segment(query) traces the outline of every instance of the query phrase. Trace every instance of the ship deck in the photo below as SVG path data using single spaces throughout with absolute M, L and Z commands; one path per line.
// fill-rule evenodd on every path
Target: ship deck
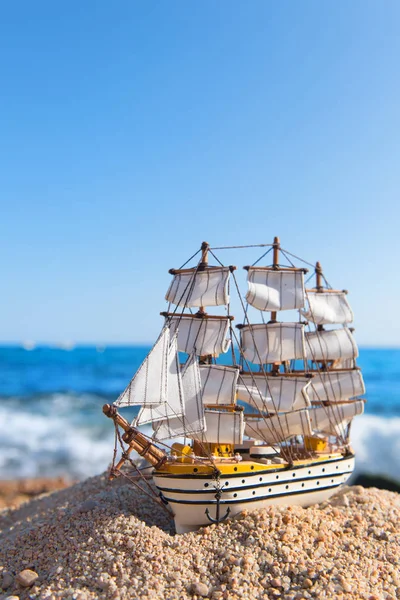
M 214 464 L 204 464 L 194 461 L 191 463 L 177 461 L 164 464 L 162 468 L 153 472 L 156 476 L 200 477 L 205 477 L 209 478 L 217 469 L 221 475 L 241 476 L 245 474 L 280 471 L 280 470 L 301 468 L 308 465 L 322 464 L 341 459 L 347 459 L 340 453 L 321 453 L 313 457 L 295 460 L 291 463 L 286 462 L 282 463 L 267 463 L 255 460 L 245 460 L 238 462 L 233 459 L 215 459 Z

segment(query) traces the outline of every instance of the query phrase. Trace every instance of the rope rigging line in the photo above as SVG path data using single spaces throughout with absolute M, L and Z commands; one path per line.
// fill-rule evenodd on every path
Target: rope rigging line
M 209 247 L 209 250 L 219 250 L 236 249 L 240 249 L 258 247 L 273 247 L 273 244 L 255 244 L 251 245 L 241 245 L 233 246 L 213 247 Z
M 255 378 L 248 362 L 244 355 L 242 348 L 232 327 L 232 332 L 234 336 L 240 353 L 241 359 L 245 361 L 248 369 L 251 374 L 253 382 L 257 389 L 260 399 L 262 396 Z M 235 284 L 236 290 L 241 303 L 244 314 L 244 317 L 247 321 L 250 327 L 252 327 L 247 314 L 247 310 L 243 302 L 235 274 L 232 271 L 232 277 Z M 260 415 L 263 419 L 273 437 L 277 440 L 277 435 L 265 416 L 259 411 Z M 216 261 L 222 266 L 224 266 L 223 264 L 214 253 L 210 249 L 210 252 Z M 265 371 L 263 365 L 261 364 L 263 375 L 264 373 L 269 393 L 270 391 L 269 386 Z M 276 441 L 282 452 L 284 448 L 281 442 Z M 276 413 L 277 413 L 275 404 L 271 393 L 270 393 L 272 402 Z M 278 415 L 276 415 L 283 434 L 283 428 Z M 260 362 L 261 362 L 261 358 L 255 345 Z M 253 341 L 255 343 L 253 331 L 251 330 Z M 292 460 L 293 456 L 289 456 Z M 246 385 L 247 392 L 249 391 Z
M 272 249 L 272 245 L 268 250 L 257 259 L 251 266 L 255 266 L 266 256 L 270 253 L 273 248 Z
M 122 441 L 118 427 L 118 425 L 114 422 L 116 435 L 115 438 L 115 444 L 113 461 L 110 470 L 110 474 L 117 476 L 121 476 L 128 480 L 133 485 L 153 501 L 156 501 L 158 505 L 163 507 L 163 508 L 172 519 L 173 515 L 171 512 L 159 498 L 156 492 L 147 479 L 146 479 L 141 471 L 129 456 Z M 151 493 L 139 485 L 140 484 L 127 474 L 120 470 L 117 470 L 115 466 L 115 461 L 117 450 L 117 440 L 119 441 L 122 451 L 122 455 L 125 460 L 128 460 L 131 465 L 139 475 L 139 480 L 144 481 L 146 485 L 150 488 Z
M 334 421 L 332 421 L 332 418 L 327 409 L 328 408 L 321 400 L 322 407 L 323 407 L 331 425 L 333 425 L 339 429 L 340 433 L 337 437 L 341 439 L 342 443 L 346 446 L 346 441 L 344 436 L 341 430 L 341 423 L 333 410 L 332 412 L 334 416 Z M 313 361 L 319 375 L 322 373 L 327 373 L 328 375 L 329 383 L 337 406 L 340 411 L 340 404 L 337 402 L 335 390 L 332 381 L 331 376 L 333 372 L 328 369 L 325 372 L 321 369 L 318 363 L 315 359 L 315 353 L 311 349 L 309 344 L 309 348 L 313 356 Z M 316 333 L 319 345 L 321 352 L 322 357 L 324 354 L 320 333 L 317 326 L 316 327 L 314 333 Z M 308 293 L 306 289 L 306 294 L 312 319 L 314 320 L 314 317 L 312 309 L 308 299 Z M 321 379 L 325 392 L 329 397 L 326 384 L 321 377 Z M 312 332 L 310 324 L 308 324 L 311 333 Z M 344 419 L 344 413 L 343 416 Z
M 266 372 L 265 373 L 264 365 L 255 342 L 255 338 L 252 325 L 247 315 L 246 316 L 247 320 L 250 330 L 250 331 L 257 354 L 257 356 L 260 362 L 261 369 L 266 381 L 268 390 L 271 396 L 272 403 L 277 417 L 278 418 L 278 422 L 281 428 L 282 437 L 284 437 L 284 432 L 283 427 L 280 421 L 280 417 L 279 417 L 273 397 L 270 391 L 269 385 Z M 242 310 L 245 311 L 244 303 L 240 294 L 240 290 L 235 276 L 233 272 L 232 274 L 233 278 L 242 307 Z M 241 345 L 239 345 L 239 350 L 242 354 L 242 351 Z M 247 366 L 248 364 L 247 359 L 245 359 Z M 261 392 L 258 390 L 259 394 Z
M 184 268 L 187 264 L 201 252 L 201 248 L 195 252 L 187 261 L 180 266 L 178 270 L 180 270 Z
M 309 262 L 294 254 L 280 247 L 281 252 L 283 252 L 304 263 L 312 267 L 313 268 L 315 268 L 315 265 Z

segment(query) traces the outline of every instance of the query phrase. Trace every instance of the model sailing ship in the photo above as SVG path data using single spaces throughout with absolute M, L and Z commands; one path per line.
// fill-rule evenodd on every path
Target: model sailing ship
M 201 259 L 195 267 L 169 271 L 174 277 L 166 295 L 170 311 L 161 313 L 165 320 L 160 336 L 128 386 L 112 406 L 106 404 L 102 411 L 124 430 L 122 438 L 129 447 L 111 473 L 114 477 L 133 449 L 154 466 L 153 477 L 161 498 L 173 511 L 177 533 L 183 533 L 213 522 L 218 523 L 243 511 L 261 508 L 271 504 L 306 506 L 326 500 L 350 477 L 354 467 L 354 456 L 349 439 L 352 418 L 363 413 L 364 401 L 358 398 L 365 392 L 362 376 L 354 361 L 359 353 L 349 325 L 354 319 L 345 292 L 327 287 L 319 262 L 315 268 L 315 288 L 305 289 L 304 276 L 308 269 L 296 268 L 287 256 L 292 255 L 280 247 L 279 239 L 269 246 L 273 253 L 272 266 L 258 265 L 267 252 L 247 270 L 248 288 L 245 304 L 239 295 L 244 315 L 243 323 L 234 328 L 230 311 L 229 287 L 239 290 L 233 266 L 223 266 L 207 243 L 201 245 Z M 116 410 L 128 406 L 141 406 L 131 425 Z M 296 322 L 278 321 L 278 311 L 293 311 Z M 137 428 L 151 423 L 154 433 L 150 438 Z M 225 307 L 224 315 L 209 314 L 208 309 L 217 306 Z M 291 266 L 280 266 L 280 255 L 289 260 Z M 259 314 L 258 322 L 250 323 L 250 312 Z M 216 267 L 209 264 L 210 254 L 219 263 Z

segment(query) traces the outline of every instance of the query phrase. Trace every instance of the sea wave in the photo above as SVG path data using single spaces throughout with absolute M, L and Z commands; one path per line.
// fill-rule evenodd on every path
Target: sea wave
M 114 429 L 112 423 L 103 416 L 101 408 L 107 398 L 98 395 L 58 393 L 38 397 L 28 402 L 23 398 L 0 398 L 0 427 L 2 434 L 0 441 L 0 478 L 5 479 L 25 477 L 63 476 L 73 479 L 79 479 L 98 474 L 107 469 L 112 459 L 114 444 Z M 354 420 L 351 433 L 352 445 L 356 453 L 356 474 L 366 473 L 388 477 L 396 481 L 400 480 L 399 458 L 400 454 L 400 417 L 387 418 L 380 416 L 367 414 Z M 150 427 L 146 433 L 150 434 Z
M 352 446 L 356 453 L 356 474 L 367 473 L 373 475 L 385 476 L 395 481 L 400 481 L 400 417 L 395 417 L 385 418 L 375 415 L 365 414 L 361 418 L 353 420 L 351 431 L 351 438 Z

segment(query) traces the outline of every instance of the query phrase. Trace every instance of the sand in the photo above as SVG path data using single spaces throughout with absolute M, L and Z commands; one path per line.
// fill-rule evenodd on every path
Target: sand
M 41 494 L 66 488 L 72 484 L 72 482 L 62 477 L 55 477 L 53 478 L 34 478 L 26 479 L 4 480 L 0 481 L 0 509 L 11 506 L 15 507 Z
M 102 475 L 64 490 L 53 493 L 0 513 L 0 569 L 3 574 L 3 598 L 11 597 L 47 599 L 174 599 L 199 598 L 244 599 L 359 598 L 374 600 L 400 598 L 400 496 L 396 493 L 358 486 L 343 489 L 328 503 L 308 508 L 271 508 L 245 514 L 218 526 L 212 525 L 197 532 L 177 536 L 173 535 L 173 523 L 166 513 L 123 479 L 111 483 Z

